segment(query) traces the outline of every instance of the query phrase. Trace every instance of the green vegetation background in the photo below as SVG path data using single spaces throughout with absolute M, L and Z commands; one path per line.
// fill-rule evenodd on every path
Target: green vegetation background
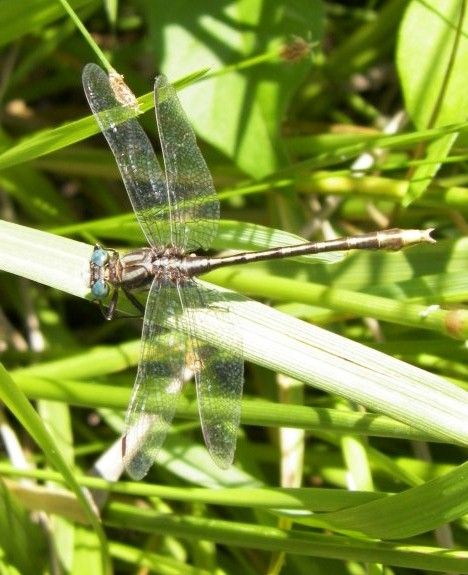
M 196 131 L 220 197 L 222 221 L 214 249 L 258 249 L 331 234 L 344 235 L 386 227 L 435 228 L 438 242 L 401 253 L 359 253 L 332 264 L 301 259 L 214 272 L 203 278 L 272 306 L 253 306 L 245 322 L 246 381 L 241 433 L 235 464 L 227 473 L 217 469 L 207 454 L 199 430 L 195 393 L 189 384 L 170 435 L 158 461 L 143 483 L 83 477 L 119 436 L 137 362 L 141 322 L 136 319 L 105 322 L 87 297 L 86 266 L 95 241 L 121 250 L 141 246 L 142 240 L 112 156 L 90 115 L 81 87 L 81 69 L 95 56 L 59 2 L 0 0 L 2 130 L 0 134 L 0 314 L 0 398 L 8 408 L 0 412 L 3 446 L 0 461 L 0 565 L 5 573 L 52 573 L 54 563 L 65 573 L 101 572 L 210 573 L 468 573 L 466 444 L 468 440 L 466 357 L 468 271 L 466 153 L 468 26 L 464 1 L 321 2 L 316 0 L 124 1 L 78 0 L 70 3 L 117 70 L 149 110 L 153 77 L 161 70 L 180 88 L 179 96 Z M 80 486 L 109 496 L 99 518 Z M 153 113 L 140 117 L 153 142 L 158 142 Z M 118 450 L 102 463 L 108 477 Z

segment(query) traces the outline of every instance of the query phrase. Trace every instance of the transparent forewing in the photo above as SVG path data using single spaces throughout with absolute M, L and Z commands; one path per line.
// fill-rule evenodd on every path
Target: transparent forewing
M 178 246 L 183 245 L 186 251 L 195 251 L 199 248 L 208 249 L 216 233 L 219 216 L 219 204 L 211 175 L 197 144 L 195 134 L 180 104 L 175 90 L 167 81 L 166 76 L 159 76 L 155 83 L 155 105 L 157 122 L 165 166 L 173 232 L 173 243 Z
M 191 358 L 188 365 L 194 372 L 196 384 L 199 411 L 204 440 L 213 459 L 220 468 L 227 469 L 231 464 L 234 457 L 240 420 L 243 383 L 243 365 L 242 340 L 228 311 L 228 303 L 220 292 L 208 289 L 195 279 L 184 283 L 181 295 L 186 315 L 189 321 L 189 326 L 197 324 L 197 333 L 203 332 L 203 326 L 216 324 L 216 330 L 222 333 L 223 348 L 216 347 L 191 334 L 190 340 Z
M 149 293 L 143 324 L 140 358 L 137 375 L 130 403 L 127 412 L 123 447 L 125 467 L 132 478 L 141 479 L 152 465 L 163 442 L 172 421 L 183 382 L 187 337 L 182 331 L 165 329 L 160 326 L 168 316 L 173 316 L 176 327 L 182 310 L 177 287 L 172 283 L 160 285 L 158 280 L 154 280 Z
M 134 211 L 149 243 L 154 246 L 168 245 L 171 240 L 166 182 L 151 143 L 136 118 L 135 109 L 122 98 L 122 92 L 125 87 L 121 78 L 118 82 L 112 83 L 105 71 L 95 64 L 86 64 L 82 76 L 84 90 L 91 109 L 114 155 Z M 171 237 L 179 238 L 181 234 L 176 234 Z

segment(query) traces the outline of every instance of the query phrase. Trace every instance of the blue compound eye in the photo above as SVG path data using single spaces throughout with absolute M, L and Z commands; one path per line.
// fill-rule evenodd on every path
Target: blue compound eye
M 98 247 L 96 247 L 93 252 L 92 256 L 91 257 L 91 263 L 95 264 L 96 266 L 101 267 L 105 265 L 108 262 L 109 258 L 109 253 L 108 251 Z
M 104 299 L 109 293 L 109 288 L 108 283 L 103 280 L 99 279 L 91 286 L 91 292 L 96 299 Z

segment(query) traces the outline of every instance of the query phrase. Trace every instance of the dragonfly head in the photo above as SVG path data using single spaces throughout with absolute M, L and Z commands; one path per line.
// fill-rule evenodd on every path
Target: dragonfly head
M 106 279 L 106 267 L 110 260 L 110 252 L 97 245 L 95 245 L 90 261 L 90 289 L 92 294 L 96 300 L 103 300 L 109 295 L 110 289 L 108 281 Z

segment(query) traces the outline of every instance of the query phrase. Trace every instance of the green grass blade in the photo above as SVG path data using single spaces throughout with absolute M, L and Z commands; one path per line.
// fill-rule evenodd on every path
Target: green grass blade
M 159 516 L 151 510 L 139 509 L 120 503 L 111 503 L 107 509 L 105 517 L 106 523 L 118 528 L 131 524 L 134 529 L 144 532 L 172 534 L 178 537 L 197 540 L 202 539 L 213 540 L 220 544 L 296 554 L 366 562 L 375 561 L 390 565 L 416 569 L 425 569 L 433 571 L 454 571 L 460 573 L 468 573 L 468 551 L 451 551 L 443 548 L 397 543 L 388 543 L 346 538 L 338 536 L 317 534 L 297 529 L 283 530 L 265 526 L 188 516 L 168 515 Z
M 468 407 L 468 393 L 441 378 L 324 330 L 291 317 L 232 292 L 227 293 L 230 313 L 234 314 L 236 326 L 243 338 L 244 354 L 246 359 L 273 370 L 290 376 L 329 393 L 337 394 L 384 414 L 450 441 L 464 443 L 468 442 L 468 431 L 466 427 L 466 411 Z M 89 296 L 89 266 L 91 246 L 42 232 L 28 230 L 3 222 L 0 231 L 0 260 L 7 270 L 82 297 Z M 216 320 L 219 314 L 204 310 L 191 310 L 196 326 L 195 335 L 221 348 L 225 345 L 224 336 L 225 322 Z M 15 245 L 14 236 L 19 233 L 21 239 L 19 246 Z M 41 251 L 38 257 L 33 256 L 36 244 Z M 181 320 L 181 325 L 188 329 L 185 316 Z
M 43 451 L 50 465 L 59 470 L 78 499 L 89 522 L 93 528 L 101 544 L 101 558 L 104 573 L 111 573 L 110 560 L 107 547 L 107 540 L 98 516 L 90 498 L 84 492 L 75 478 L 73 471 L 68 465 L 45 427 L 41 419 L 21 390 L 15 384 L 4 367 L 0 363 L 0 394 L 2 400 L 20 422 Z

